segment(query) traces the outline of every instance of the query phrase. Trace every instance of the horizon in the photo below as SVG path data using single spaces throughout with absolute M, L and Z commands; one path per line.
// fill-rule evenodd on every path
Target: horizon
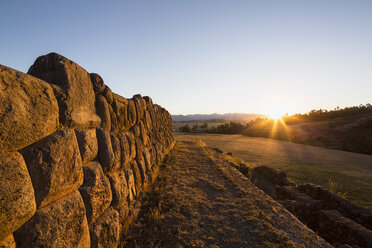
M 256 115 L 265 115 L 271 117 L 269 114 L 256 113 L 250 112 L 228 112 L 222 113 L 214 112 L 212 113 L 199 113 L 181 114 L 171 114 L 172 116 L 175 115 L 181 115 L 185 116 L 192 115 L 214 115 L 214 114 L 218 115 L 237 114 Z M 310 112 L 312 110 L 318 110 L 331 111 L 336 110 L 336 108 L 339 107 L 339 109 L 341 109 L 349 107 L 357 107 L 361 105 L 365 105 L 364 106 L 371 104 L 370 103 L 366 103 L 364 104 L 362 103 L 357 105 L 351 106 L 340 107 L 338 106 L 335 108 L 331 109 L 320 108 L 318 109 L 312 109 L 306 112 L 302 112 L 292 113 L 291 114 L 286 112 L 283 116 L 287 114 L 290 116 L 292 115 L 301 114 L 306 114 Z
M 260 2 L 252 1 L 196 1 L 174 2 L 169 0 L 153 2 L 112 1 L 108 4 L 100 2 L 77 2 L 67 1 L 55 3 L 40 1 L 5 1 L 0 10 L 0 20 L 6 28 L 0 41 L 1 53 L 0 63 L 26 73 L 37 57 L 52 52 L 56 52 L 80 64 L 88 71 L 100 74 L 113 91 L 130 98 L 135 94 L 148 95 L 157 103 L 165 108 L 173 115 L 224 113 L 255 113 L 267 115 L 306 113 L 314 109 L 326 109 L 343 108 L 371 102 L 372 82 L 371 48 L 372 34 L 372 2 L 368 1 L 321 1 L 301 2 L 288 0 L 279 2 L 270 0 Z M 55 15 L 57 8 L 59 13 L 67 13 L 68 18 L 61 18 Z

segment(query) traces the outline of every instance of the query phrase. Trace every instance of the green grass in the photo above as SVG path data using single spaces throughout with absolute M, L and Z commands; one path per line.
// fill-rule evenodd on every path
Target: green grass
M 239 135 L 205 134 L 176 134 L 176 140 L 201 140 L 211 147 L 217 147 L 226 152 L 232 152 L 235 157 L 253 165 L 267 165 L 287 172 L 289 178 L 299 183 L 314 183 L 325 187 L 330 188 L 330 180 L 337 185 L 337 189 L 341 194 L 345 194 L 347 198 L 359 205 L 372 208 L 372 156 L 348 152 L 298 144 L 263 138 L 255 138 Z

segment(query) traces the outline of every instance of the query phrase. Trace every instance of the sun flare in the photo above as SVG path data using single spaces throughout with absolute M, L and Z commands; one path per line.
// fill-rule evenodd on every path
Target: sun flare
M 278 112 L 280 111 L 276 112 L 269 113 L 269 117 L 275 120 L 281 119 L 285 114 L 284 112 Z

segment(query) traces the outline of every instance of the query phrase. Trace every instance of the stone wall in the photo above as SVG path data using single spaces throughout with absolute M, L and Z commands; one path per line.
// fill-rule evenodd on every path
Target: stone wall
M 0 247 L 117 247 L 121 233 L 125 230 L 135 217 L 137 203 L 143 191 L 153 182 L 156 177 L 159 164 L 174 144 L 171 116 L 165 109 L 153 103 L 150 97 L 143 97 L 136 95 L 128 99 L 113 93 L 98 74 L 88 72 L 73 61 L 54 53 L 37 58 L 26 74 L 0 65 Z
M 372 248 L 372 210 L 357 205 L 346 199 L 339 196 L 320 186 L 312 184 L 297 184 L 287 178 L 286 173 L 267 166 L 259 166 L 251 168 L 243 164 L 237 167 L 243 174 L 247 176 L 261 189 L 281 204 L 301 221 L 324 239 L 336 247 L 365 247 Z

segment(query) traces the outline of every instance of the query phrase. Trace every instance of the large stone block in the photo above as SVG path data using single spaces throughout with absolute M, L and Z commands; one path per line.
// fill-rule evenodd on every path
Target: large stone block
M 127 114 L 127 108 L 128 102 L 125 98 L 118 95 L 114 94 L 113 109 L 117 117 L 118 121 L 118 126 L 120 131 L 122 131 L 128 129 L 130 125 L 129 122 Z
M 137 113 L 135 104 L 133 100 L 134 99 L 128 99 L 128 110 L 127 108 L 128 115 L 129 127 L 130 127 L 136 124 L 137 120 Z
M 108 174 L 108 177 L 110 181 L 111 185 L 112 193 L 113 197 L 111 206 L 112 205 L 115 209 L 116 208 L 121 205 L 122 205 L 123 202 L 128 202 L 128 198 L 129 190 L 127 183 L 126 176 L 124 172 L 125 171 L 116 171 L 118 172 L 113 172 Z
M 111 207 L 109 207 L 97 220 L 94 224 L 90 232 L 91 236 L 91 248 L 116 248 L 119 242 L 120 232 L 119 215 L 117 211 Z
M 47 136 L 57 130 L 58 124 L 58 105 L 51 86 L 47 83 L 41 80 L 26 74 L 4 66 L 0 65 L 0 145 L 0 151 L 8 151 L 21 149 Z
M 21 155 L 17 152 L 1 152 L 0 155 L 0 240 L 11 234 L 32 217 L 36 210 L 36 206 L 34 192 L 30 176 L 29 176 L 26 165 Z
M 56 132 L 40 141 L 20 151 L 25 159 L 28 170 L 30 174 L 35 193 L 36 203 L 39 208 L 43 207 L 62 197 L 71 193 L 78 189 L 83 184 L 83 177 L 82 162 L 77 141 L 74 130 L 62 130 Z
M 110 133 L 107 131 L 103 129 L 97 129 L 97 136 L 99 149 L 98 150 L 98 159 L 104 171 L 107 172 L 112 170 L 115 159 L 113 151 L 111 142 Z
M 79 189 L 80 193 L 83 199 L 86 209 L 86 214 L 88 223 L 91 224 L 99 216 L 104 212 L 106 208 L 110 206 L 112 200 L 112 196 L 110 184 L 109 180 L 103 173 L 101 166 L 98 162 L 93 161 L 84 165 L 83 164 L 84 177 L 84 181 L 83 185 Z
M 136 149 L 136 156 L 137 158 L 141 158 L 142 156 L 142 151 L 143 153 L 144 146 L 141 139 L 136 137 L 135 139 Z
M 146 166 L 146 169 L 149 170 L 153 167 L 153 165 L 150 151 L 146 148 L 144 148 L 143 155 Z
M 151 171 L 147 171 L 146 165 L 144 159 L 142 155 L 141 158 L 137 159 L 137 165 L 139 169 L 141 177 L 142 184 L 145 186 L 147 185 L 149 181 L 149 177 L 148 173 L 152 172 Z
M 152 128 L 152 124 L 151 117 L 149 113 L 149 111 L 145 111 L 144 116 L 144 123 L 147 129 L 147 131 L 151 132 Z
M 133 132 L 125 132 L 125 134 L 127 138 L 130 148 L 130 157 L 129 161 L 133 160 L 136 156 L 136 144 L 134 136 L 132 133 Z
M 90 73 L 90 77 L 93 85 L 93 89 L 96 95 L 97 94 L 102 94 L 104 90 L 105 86 L 104 81 L 100 75 L 96 73 Z
M 148 142 L 148 138 L 149 139 L 147 131 L 145 126 L 142 122 L 139 124 L 140 132 L 140 137 L 142 141 L 142 143 L 146 146 Z
M 110 88 L 106 85 L 105 86 L 104 90 L 102 94 L 105 98 L 109 105 L 110 103 L 110 106 L 113 102 L 113 94 Z
M 133 173 L 134 182 L 136 191 L 136 195 L 135 196 L 139 195 L 139 194 L 142 190 L 142 182 L 141 173 L 139 169 L 139 167 L 135 159 L 130 163 L 130 167 Z
M 349 244 L 354 246 L 352 247 L 363 247 L 372 248 L 372 231 L 363 226 L 355 221 L 344 216 L 340 212 L 336 210 L 321 210 L 319 217 L 319 229 L 321 233 L 327 234 L 327 241 L 334 243 L 344 243 Z
M 70 247 L 79 248 L 90 248 L 90 238 L 88 225 L 86 217 L 86 213 L 83 201 L 78 191 L 73 193 L 41 209 L 39 209 L 33 217 L 14 233 L 14 237 L 17 244 L 17 248 L 43 247 L 60 248 Z
M 16 244 L 14 240 L 13 234 L 11 234 L 9 235 L 2 240 L 0 240 L 0 248 L 16 248 Z
M 111 204 L 118 212 L 120 216 L 120 220 L 122 221 L 128 216 L 129 210 L 129 200 L 131 196 L 129 194 L 129 189 L 124 171 L 119 171 L 117 172 L 109 173 L 108 176 L 110 180 L 113 197 L 112 204 Z
M 113 170 L 117 170 L 120 169 L 122 163 L 121 160 L 122 156 L 121 155 L 121 149 L 120 140 L 115 135 L 111 134 L 110 136 L 111 138 L 111 142 L 114 155 L 114 162 L 112 168 L 113 166 Z
M 111 127 L 111 121 L 109 107 L 108 107 L 109 105 L 106 100 L 102 95 L 97 95 L 96 98 L 96 109 L 97 113 L 101 120 L 101 122 L 100 127 L 109 131 L 110 131 Z
M 121 166 L 124 167 L 129 163 L 130 159 L 130 146 L 127 138 L 125 134 L 123 133 L 119 133 L 117 136 L 118 140 L 119 139 L 121 151 Z
M 146 96 L 144 96 L 143 99 L 145 100 L 146 104 L 146 109 L 148 110 L 152 110 L 153 106 L 153 102 L 151 98 L 152 97 Z
M 141 133 L 140 127 L 139 124 L 137 124 L 133 126 L 130 130 L 136 138 L 139 137 L 140 137 Z
M 38 57 L 34 63 L 29 69 L 28 74 L 49 82 L 53 86 L 54 92 L 57 98 L 59 107 L 60 121 L 64 126 L 76 128 L 75 127 L 83 128 L 98 127 L 100 123 L 100 119 L 95 112 L 95 94 L 89 73 L 84 69 L 74 62 L 56 53 L 52 53 Z
M 108 105 L 110 114 L 111 125 L 111 129 L 110 132 L 114 134 L 117 134 L 119 130 L 119 126 L 118 119 L 114 111 L 112 106 L 110 105 Z
M 145 102 L 141 100 L 143 100 L 140 95 L 135 95 L 133 98 L 133 100 L 135 104 L 137 116 L 137 123 L 140 123 L 143 117 L 144 113 L 144 106 L 145 108 L 144 104 Z
M 131 166 L 127 166 L 124 170 L 127 181 L 128 191 L 129 189 L 128 196 L 128 202 L 129 204 L 133 202 L 137 194 L 136 189 L 135 181 L 134 177 L 135 177 L 132 169 Z
M 75 129 L 75 132 L 77 139 L 80 151 L 81 159 L 82 157 L 82 162 L 85 163 L 91 161 L 97 156 L 98 150 L 98 143 L 96 135 L 96 129 Z

